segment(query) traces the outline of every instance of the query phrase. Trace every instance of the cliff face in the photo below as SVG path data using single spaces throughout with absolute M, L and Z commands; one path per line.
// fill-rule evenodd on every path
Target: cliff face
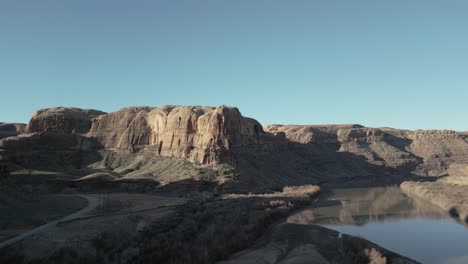
M 91 125 L 91 120 L 95 117 L 105 114 L 105 112 L 90 109 L 86 109 L 59 107 L 53 108 L 41 109 L 34 113 L 26 129 L 27 133 L 41 132 L 54 130 L 61 131 L 70 132 L 74 131 L 80 133 L 87 132 Z
M 158 107 L 131 107 L 107 114 L 101 111 L 72 108 L 54 108 L 41 110 L 34 114 L 24 134 L 22 126 L 1 125 L 14 135 L 0 140 L 0 147 L 7 150 L 20 166 L 49 167 L 59 168 L 65 166 L 80 169 L 98 160 L 102 161 L 103 168 L 111 169 L 117 177 L 136 175 L 158 176 L 163 168 L 154 164 L 166 164 L 162 161 L 168 157 L 179 158 L 201 164 L 218 164 L 227 163 L 235 167 L 236 184 L 246 188 L 275 187 L 293 184 L 308 184 L 340 178 L 371 176 L 385 178 L 389 175 L 406 175 L 437 176 L 461 171 L 468 166 L 468 134 L 442 130 L 411 131 L 386 128 L 370 128 L 359 125 L 318 125 L 314 126 L 292 125 L 269 125 L 264 128 L 254 119 L 243 117 L 237 108 L 222 106 L 217 107 L 195 106 L 162 106 Z M 186 169 L 185 178 L 196 176 L 197 168 Z M 178 175 L 177 170 L 169 175 Z M 163 180 L 169 182 L 169 177 Z
M 327 144 L 334 144 L 338 146 L 337 152 L 344 153 L 351 153 L 363 157 L 370 164 L 392 168 L 398 168 L 404 171 L 425 176 L 436 176 L 446 174 L 450 166 L 459 166 L 459 164 L 468 164 L 468 136 L 464 133 L 447 130 L 419 130 L 413 131 L 384 128 L 369 128 L 358 125 L 341 125 L 309 126 L 289 125 L 285 126 L 277 125 L 265 126 L 266 132 L 283 132 L 288 140 L 312 147 Z
M 171 157 L 185 158 L 205 164 L 223 161 L 228 150 L 237 147 L 261 142 L 261 137 L 264 133 L 260 124 L 255 120 L 243 117 L 237 108 L 222 106 L 216 108 L 197 106 L 163 106 L 158 108 L 145 107 L 141 108 L 126 108 L 119 111 L 98 117 L 94 119 L 89 135 L 96 138 L 106 149 L 118 152 L 133 152 L 143 149 L 151 149 L 159 155 Z

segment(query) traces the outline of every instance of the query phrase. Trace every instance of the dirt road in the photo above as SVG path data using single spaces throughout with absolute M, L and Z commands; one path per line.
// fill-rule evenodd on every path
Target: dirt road
M 53 221 L 26 232 L 22 234 L 2 242 L 0 242 L 0 249 L 14 244 L 18 242 L 33 236 L 49 230 L 56 227 L 57 223 L 65 221 L 69 221 L 78 218 L 82 217 L 88 214 L 98 206 L 98 199 L 96 195 L 89 194 L 85 195 L 72 195 L 75 196 L 79 196 L 86 199 L 88 201 L 88 205 L 84 208 L 79 211 L 59 219 Z M 67 196 L 65 195 L 56 195 L 59 196 Z

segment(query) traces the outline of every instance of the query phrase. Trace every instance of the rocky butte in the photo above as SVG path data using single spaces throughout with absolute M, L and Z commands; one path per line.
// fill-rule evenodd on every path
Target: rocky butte
M 224 106 L 215 107 L 199 106 L 163 106 L 159 107 L 129 107 L 110 113 L 94 110 L 59 107 L 39 110 L 32 116 L 28 125 L 14 124 L 1 124 L 3 138 L 0 142 L 0 147 L 7 151 L 17 168 L 39 169 L 44 170 L 44 166 L 64 173 L 72 179 L 80 178 L 97 169 L 112 173 L 113 180 L 129 176 L 149 178 L 159 182 L 165 170 L 157 166 L 149 166 L 157 159 L 179 163 L 187 161 L 188 167 L 200 167 L 204 169 L 188 170 L 187 175 L 181 178 L 164 178 L 165 182 L 199 178 L 196 172 L 207 173 L 225 165 L 232 168 L 229 181 L 223 178 L 223 183 L 241 190 L 254 189 L 273 189 L 290 184 L 318 183 L 335 179 L 371 176 L 383 179 L 406 176 L 440 176 L 450 173 L 455 168 L 468 164 L 468 134 L 447 130 L 420 130 L 414 131 L 385 128 L 370 128 L 355 124 L 347 125 L 273 125 L 263 126 L 254 119 L 243 116 L 237 108 Z M 217 182 L 219 175 L 213 175 L 209 180 Z

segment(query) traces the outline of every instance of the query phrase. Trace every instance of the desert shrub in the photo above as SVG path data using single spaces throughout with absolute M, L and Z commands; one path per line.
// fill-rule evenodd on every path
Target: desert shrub
M 95 250 L 84 254 L 79 255 L 67 248 L 56 251 L 52 256 L 37 263 L 139 263 L 165 263 L 169 264 L 184 263 L 213 263 L 226 258 L 234 253 L 245 249 L 252 245 L 271 225 L 288 214 L 290 210 L 296 206 L 296 202 L 280 199 L 271 200 L 266 198 L 251 197 L 239 199 L 220 199 L 207 202 L 193 201 L 187 204 L 179 206 L 175 212 L 149 225 L 143 232 L 128 234 L 123 231 L 104 232 L 92 240 L 91 244 Z
M 64 247 L 55 252 L 49 257 L 45 263 L 57 263 L 55 264 L 64 263 L 81 263 L 79 260 L 79 254 L 72 248 L 68 247 Z
M 304 195 L 308 195 L 311 196 L 315 194 L 320 191 L 320 188 L 318 186 L 314 185 L 303 185 L 301 186 L 287 186 L 283 188 L 283 193 L 286 194 Z
M 365 249 L 365 256 L 366 254 L 369 258 L 369 264 L 386 264 L 387 262 L 386 257 L 382 256 L 382 254 L 374 248 L 369 249 Z
M 91 242 L 96 251 L 101 251 L 106 252 L 112 249 L 114 241 L 110 240 L 112 239 L 110 233 L 106 232 L 103 232 L 98 236 L 93 239 L 92 240 Z
M 454 207 L 452 207 L 451 209 L 450 207 L 449 213 L 452 217 L 457 218 L 459 218 L 459 214 L 458 210 Z
M 242 250 L 253 244 L 255 240 L 261 236 L 270 225 L 280 218 L 285 216 L 290 208 L 278 208 L 258 199 L 245 199 L 241 200 L 222 200 L 210 203 L 192 203 L 182 206 L 179 210 L 177 216 L 173 216 L 154 224 L 136 241 L 138 245 L 140 254 L 134 258 L 131 262 L 142 263 L 212 263 L 226 258 L 235 252 Z
M 300 186 L 287 186 L 282 189 L 282 191 L 278 191 L 266 193 L 259 193 L 237 194 L 230 194 L 224 196 L 227 198 L 256 198 L 254 197 L 261 198 L 293 198 L 291 199 L 298 198 L 307 198 L 316 196 L 320 191 L 320 187 L 315 185 L 304 185 Z
M 279 208 L 290 208 L 294 206 L 293 202 L 284 200 L 274 199 L 276 200 L 273 200 L 265 202 L 268 207 Z

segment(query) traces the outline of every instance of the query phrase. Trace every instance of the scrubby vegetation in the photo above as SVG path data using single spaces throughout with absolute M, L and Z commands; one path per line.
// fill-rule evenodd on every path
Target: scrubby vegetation
M 276 203 L 272 204 L 268 201 L 263 201 L 256 199 L 251 199 L 247 201 L 232 200 L 208 204 L 188 205 L 179 214 L 176 221 L 170 219 L 166 222 L 161 222 L 154 225 L 141 237 L 137 243 L 140 247 L 140 255 L 133 257 L 133 262 L 144 263 L 211 263 L 225 258 L 233 253 L 244 249 L 253 243 L 274 222 L 285 215 L 296 205 L 292 202 Z
M 8 259 L 14 259 L 16 263 L 175 263 L 212 263 L 227 258 L 232 254 L 247 248 L 253 244 L 272 224 L 289 214 L 293 208 L 310 203 L 310 199 L 270 199 L 254 197 L 238 199 L 214 199 L 206 201 L 194 201 L 179 207 L 175 213 L 155 222 L 140 232 L 131 234 L 123 232 L 103 233 L 90 242 L 90 249 L 82 250 L 71 248 L 62 248 L 45 259 L 24 261 L 20 251 L 12 255 Z M 5 260 L 0 257 L 0 263 Z
M 299 186 L 286 186 L 280 191 L 270 193 L 256 194 L 248 193 L 250 194 L 229 194 L 224 197 L 229 198 L 250 198 L 254 197 L 265 198 L 276 198 L 274 197 L 283 198 L 301 198 L 313 197 L 317 195 L 320 191 L 320 187 L 315 185 L 303 185 Z

